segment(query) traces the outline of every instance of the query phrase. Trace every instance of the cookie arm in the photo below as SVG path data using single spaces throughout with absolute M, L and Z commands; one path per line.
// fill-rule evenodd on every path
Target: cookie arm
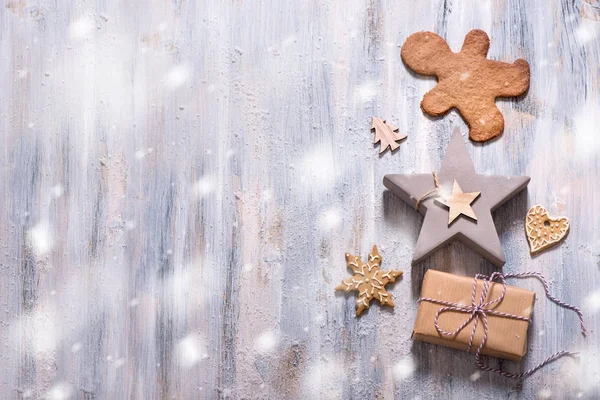
M 513 64 L 503 63 L 498 63 L 498 72 L 497 77 L 494 81 L 497 87 L 496 97 L 512 97 L 521 95 L 528 90 L 530 83 L 530 71 L 529 64 L 524 59 L 518 59 Z

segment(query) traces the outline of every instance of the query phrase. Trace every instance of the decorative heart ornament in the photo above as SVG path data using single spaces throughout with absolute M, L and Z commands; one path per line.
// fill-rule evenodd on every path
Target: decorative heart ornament
M 533 255 L 557 244 L 565 238 L 569 230 L 570 226 L 568 218 L 564 217 L 550 217 L 547 211 L 543 206 L 535 205 L 528 210 L 525 221 L 525 229 L 530 248 L 530 253 Z

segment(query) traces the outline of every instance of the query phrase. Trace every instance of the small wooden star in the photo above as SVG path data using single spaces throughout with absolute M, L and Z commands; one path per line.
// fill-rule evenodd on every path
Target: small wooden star
M 385 286 L 403 274 L 402 271 L 391 270 L 386 272 L 380 270 L 381 257 L 375 244 L 369 256 L 368 262 L 364 263 L 359 256 L 355 256 L 345 253 L 348 268 L 352 269 L 353 273 L 352 277 L 343 281 L 335 290 L 343 290 L 347 293 L 351 291 L 357 291 L 359 296 L 356 302 L 356 316 L 360 315 L 362 311 L 369 307 L 370 301 L 375 299 L 383 305 L 394 307 L 394 304 L 389 293 L 385 290 Z
M 481 192 L 464 193 L 460 187 L 456 179 L 453 182 L 452 196 L 445 198 L 439 197 L 434 200 L 449 208 L 448 226 L 458 217 L 462 214 L 476 221 L 477 218 L 471 206 L 470 206 L 481 193 Z

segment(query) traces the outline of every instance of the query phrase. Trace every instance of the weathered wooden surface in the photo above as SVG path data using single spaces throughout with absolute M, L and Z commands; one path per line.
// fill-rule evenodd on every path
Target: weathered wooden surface
M 600 301 L 599 120 L 600 6 L 597 1 L 393 1 L 389 0 L 289 1 L 62 1 L 4 0 L 0 9 L 0 133 L 3 144 L 0 205 L 0 398 L 95 399 L 300 398 L 304 399 L 441 398 L 599 398 L 600 394 Z M 554 293 L 564 300 L 584 307 L 590 334 L 586 340 L 579 335 L 576 317 L 545 300 L 537 283 L 525 281 L 519 285 L 539 291 L 525 368 L 561 348 L 580 349 L 582 360 L 561 360 L 521 383 L 477 372 L 471 355 L 409 340 L 423 273 L 428 267 L 465 274 L 493 271 L 493 267 L 463 245 L 448 246 L 422 265 L 409 266 L 422 218 L 382 188 L 384 173 L 426 172 L 438 167 L 454 125 L 468 132 L 457 113 L 435 121 L 419 111 L 420 98 L 435 82 L 409 73 L 400 60 L 399 47 L 413 31 L 434 30 L 458 50 L 467 31 L 482 28 L 491 36 L 490 57 L 508 62 L 521 57 L 531 62 L 531 90 L 520 100 L 498 102 L 506 118 L 505 134 L 488 145 L 467 144 L 478 172 L 531 175 L 529 189 L 496 212 L 495 219 L 507 256 L 506 271 L 540 271 L 551 278 Z M 374 243 L 381 249 L 384 269 L 404 269 L 404 279 L 389 288 L 397 307 L 392 313 L 375 305 L 358 319 L 354 315 L 354 297 L 335 294 L 333 288 L 348 276 L 343 253 L 366 255 Z M 538 203 L 571 219 L 572 229 L 565 243 L 534 258 L 529 256 L 522 223 L 529 205 Z M 396 153 L 379 156 L 369 128 L 371 115 L 384 117 L 409 135 Z M 524 368 L 505 362 L 506 369 Z

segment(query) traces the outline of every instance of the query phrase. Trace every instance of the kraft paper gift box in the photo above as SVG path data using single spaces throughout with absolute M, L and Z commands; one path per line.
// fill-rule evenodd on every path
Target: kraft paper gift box
M 516 319 L 491 315 L 487 314 L 488 327 L 487 340 L 480 354 L 520 362 L 527 351 L 527 333 L 530 322 Z M 437 330 L 434 324 L 435 317 L 439 310 L 446 306 L 426 301 L 419 301 L 412 339 L 467 351 L 475 320 L 471 321 L 453 337 L 441 335 Z M 429 269 L 424 276 L 421 294 L 421 298 L 430 298 L 443 301 L 462 304 L 468 307 L 472 305 L 471 299 L 474 281 L 473 277 L 460 276 Z M 505 295 L 501 302 L 491 305 L 488 309 L 530 319 L 532 314 L 535 300 L 535 292 L 507 285 Z M 448 332 L 453 332 L 466 321 L 470 313 L 449 310 L 439 315 L 438 326 Z M 475 353 L 482 340 L 484 333 L 484 323 L 478 315 L 479 320 L 470 351 Z M 501 297 L 503 285 L 495 282 L 490 284 L 486 302 Z M 479 303 L 484 281 L 478 279 L 475 303 Z

